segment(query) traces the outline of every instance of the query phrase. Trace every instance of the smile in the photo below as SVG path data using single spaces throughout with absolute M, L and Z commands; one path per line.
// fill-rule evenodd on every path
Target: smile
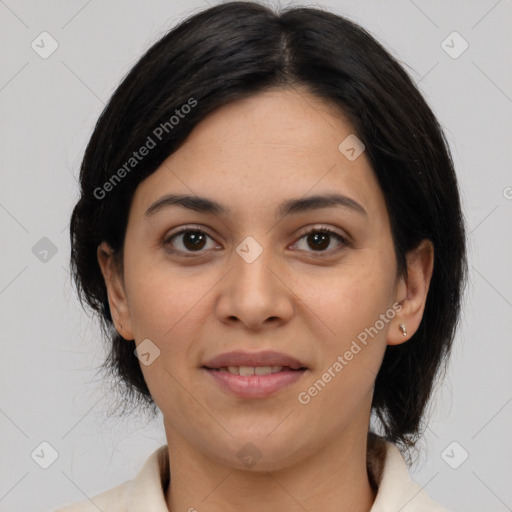
M 211 377 L 215 384 L 228 393 L 241 398 L 264 398 L 269 396 L 300 380 L 306 371 L 306 368 L 294 369 L 282 366 L 264 366 L 258 367 L 238 366 L 231 366 L 215 369 L 204 367 L 203 368 Z

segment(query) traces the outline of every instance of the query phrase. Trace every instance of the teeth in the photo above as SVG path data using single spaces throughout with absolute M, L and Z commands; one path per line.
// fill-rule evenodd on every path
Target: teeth
M 254 373 L 257 375 L 268 375 L 272 373 L 272 368 L 267 366 L 268 367 L 255 367 L 254 369 Z
M 268 375 L 272 373 L 277 373 L 283 370 L 283 366 L 265 366 L 261 367 L 235 366 L 230 366 L 226 368 L 219 368 L 219 371 L 226 371 L 234 375 L 246 376 L 257 375 Z
M 239 369 L 239 375 L 241 376 L 245 376 L 254 375 L 255 371 L 255 368 L 253 367 L 240 366 Z

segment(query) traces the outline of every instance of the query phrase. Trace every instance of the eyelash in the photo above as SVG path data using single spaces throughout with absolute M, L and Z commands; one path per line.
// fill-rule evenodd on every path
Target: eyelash
M 203 234 L 213 239 L 209 234 L 201 229 L 187 226 L 183 228 L 179 231 L 166 238 L 162 244 L 166 246 L 168 251 L 173 254 L 177 254 L 186 257 L 194 257 L 204 252 L 203 250 L 186 252 L 178 250 L 170 249 L 167 247 L 171 245 L 172 240 L 182 234 L 191 232 Z M 336 238 L 342 246 L 348 246 L 350 245 L 346 238 L 330 228 L 322 227 L 317 228 L 313 228 L 301 235 L 299 241 L 311 234 L 318 233 L 325 234 Z M 330 256 L 334 252 L 338 252 L 340 248 L 332 250 L 314 251 L 305 251 L 312 253 L 316 257 L 321 257 L 325 254 Z

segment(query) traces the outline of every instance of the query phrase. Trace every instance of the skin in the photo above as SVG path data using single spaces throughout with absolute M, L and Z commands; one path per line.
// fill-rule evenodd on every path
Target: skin
M 418 328 L 423 313 L 433 266 L 433 247 L 427 240 L 407 256 L 409 274 L 400 277 L 397 272 L 389 220 L 384 198 L 365 153 L 350 162 L 337 147 L 354 129 L 339 110 L 301 89 L 275 89 L 222 107 L 200 123 L 177 151 L 137 187 L 130 210 L 124 248 L 124 273 L 117 268 L 111 249 L 104 241 L 98 248 L 98 258 L 107 287 L 111 312 L 120 335 L 139 344 L 148 337 L 162 352 L 149 366 L 141 365 L 147 385 L 164 418 L 172 480 L 165 494 L 169 510 L 248 511 L 369 511 L 375 498 L 366 471 L 367 434 L 374 383 L 386 346 L 406 342 Z M 308 369 L 299 381 L 266 398 L 240 399 L 222 390 L 201 367 L 209 358 L 234 349 L 283 351 L 306 363 Z M 298 393 L 308 390 L 366 328 L 371 326 L 397 302 L 402 308 L 341 371 L 306 406 L 298 402 Z M 275 210 L 283 200 L 328 192 L 342 193 L 363 205 L 366 215 L 341 205 L 279 217 Z M 232 210 L 226 215 L 197 212 L 178 206 L 163 208 L 149 216 L 144 214 L 151 204 L 168 193 L 193 194 L 213 199 Z M 254 238 L 264 251 L 254 262 L 248 264 L 235 250 L 248 235 Z M 319 250 L 305 232 L 325 226 L 349 240 L 346 245 L 332 235 Z M 168 239 L 186 224 L 209 235 L 197 251 L 187 234 Z M 236 455 L 250 441 L 262 456 L 256 464 L 248 468 Z M 400 331 L 399 324 L 406 324 L 407 337 Z M 191 256 L 170 253 L 173 248 Z

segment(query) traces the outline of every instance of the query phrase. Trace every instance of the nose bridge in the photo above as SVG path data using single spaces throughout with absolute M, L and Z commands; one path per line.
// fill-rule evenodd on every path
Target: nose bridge
M 279 265 L 276 257 L 269 246 L 260 245 L 254 238 L 248 237 L 236 248 L 236 253 L 233 254 L 233 268 L 223 289 L 219 305 L 218 314 L 225 319 L 236 317 L 239 321 L 255 329 L 269 318 L 278 318 L 282 320 L 291 314 L 292 308 L 286 289 L 275 274 Z
M 259 295 L 264 301 L 269 301 L 271 295 L 275 288 L 275 277 L 269 268 L 273 266 L 272 262 L 276 259 L 272 253 L 272 249 L 268 246 L 264 247 L 252 237 L 247 237 L 236 249 L 236 255 L 233 256 L 235 266 L 232 277 L 236 292 L 240 294 L 240 300 L 249 295 L 253 297 L 253 299 Z

